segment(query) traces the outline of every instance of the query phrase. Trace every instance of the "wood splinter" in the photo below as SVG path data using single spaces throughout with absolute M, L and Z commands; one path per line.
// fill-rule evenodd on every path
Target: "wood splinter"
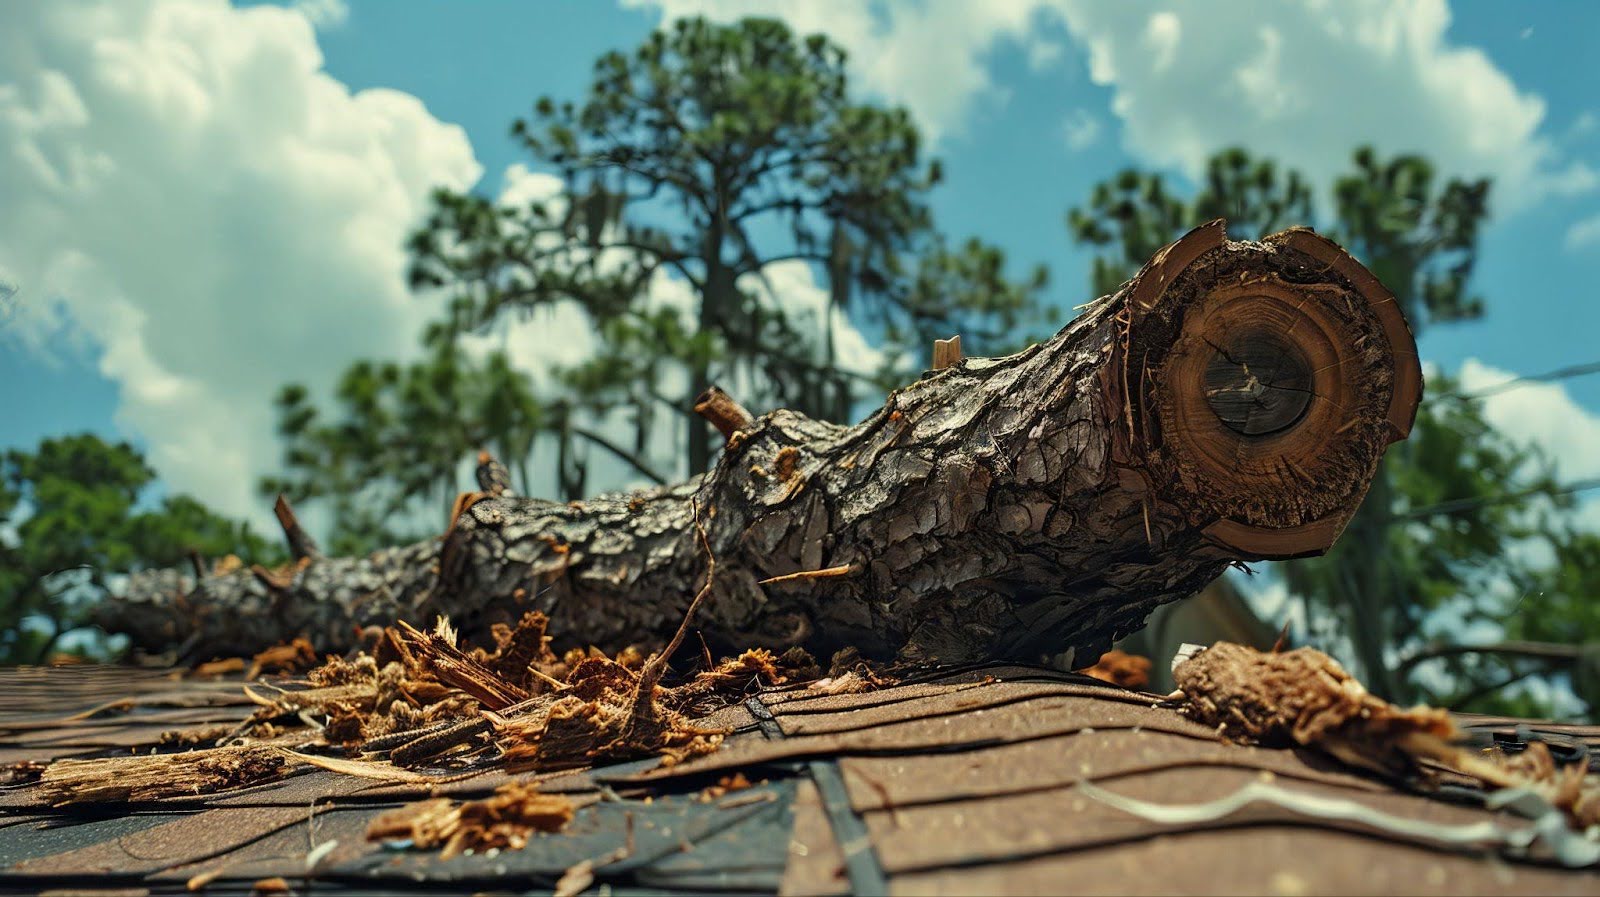
M 931 369 L 936 371 L 955 366 L 963 360 L 961 345 L 961 338 L 958 334 L 946 340 L 934 340 L 933 344 L 932 361 Z
M 767 578 L 757 581 L 761 585 L 767 585 L 809 580 L 848 576 L 860 571 L 861 565 L 852 563 L 822 569 L 801 571 Z
M 697 398 L 693 407 L 694 412 L 715 426 L 727 441 L 737 432 L 748 429 L 755 423 L 752 414 L 718 386 L 712 385 Z

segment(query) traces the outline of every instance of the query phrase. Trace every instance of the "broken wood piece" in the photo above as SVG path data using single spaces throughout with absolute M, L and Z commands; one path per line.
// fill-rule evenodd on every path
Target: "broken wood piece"
M 731 439 L 736 432 L 748 429 L 753 425 L 754 419 L 751 413 L 718 386 L 712 385 L 697 398 L 692 408 L 696 413 L 716 427 L 726 440 Z
M 859 572 L 861 568 L 858 564 L 847 564 L 816 570 L 801 571 L 771 577 L 757 581 L 761 585 L 768 585 L 810 580 L 847 576 Z
M 1148 684 L 1151 662 L 1148 658 L 1114 649 L 1104 653 L 1094 665 L 1077 671 L 1085 675 L 1132 690 L 1144 689 Z
M 582 645 L 657 644 L 675 632 L 707 566 L 693 522 L 697 503 L 717 562 L 717 596 L 696 618 L 709 639 L 742 648 L 802 645 L 819 657 L 851 644 L 869 658 L 956 662 L 996 657 L 1031 659 L 1073 652 L 1075 666 L 1088 666 L 1118 637 L 1138 629 L 1154 607 L 1194 594 L 1235 561 L 1305 556 L 1326 551 L 1359 505 L 1386 446 L 1409 433 L 1422 385 L 1414 343 L 1391 293 L 1338 246 L 1306 229 L 1289 230 L 1259 242 L 1229 241 L 1220 220 L 1198 228 L 1162 250 L 1121 290 L 1092 304 L 1053 337 L 1009 357 L 968 361 L 896 391 L 880 409 L 848 428 L 779 409 L 745 425 L 723 416 L 738 435 L 709 473 L 676 485 L 587 500 L 578 506 L 507 495 L 474 502 L 445 537 L 352 558 L 327 558 L 276 595 L 248 576 L 211 577 L 201 589 L 169 570 L 138 573 L 102 611 L 104 625 L 158 651 L 189 638 L 215 652 L 246 655 L 303 631 L 322 651 L 343 650 L 362 626 L 444 612 L 474 636 L 528 609 L 512 595 L 537 595 L 555 630 Z M 815 579 L 813 588 L 776 589 L 759 583 L 787 572 L 853 566 L 859 574 Z M 781 459 L 794 477 L 772 476 Z
M 141 755 L 80 760 L 70 759 L 54 761 L 42 772 L 39 785 L 52 806 L 80 803 L 133 803 L 167 798 L 196 796 L 260 783 L 281 777 L 289 766 L 282 750 L 264 746 L 235 746 L 170 754 Z
M 322 554 L 316 542 L 301 526 L 286 496 L 280 493 L 276 498 L 274 506 L 274 513 L 283 531 L 293 559 L 298 560 L 305 558 L 320 558 Z
M 457 647 L 455 633 L 442 616 L 432 632 L 424 634 L 403 620 L 398 621 L 395 630 L 419 665 L 430 672 L 442 682 L 460 689 L 480 702 L 488 710 L 500 710 L 525 700 L 530 696 L 524 689 L 503 679 Z
M 1528 788 L 1563 813 L 1578 833 L 1600 824 L 1600 781 L 1586 776 L 1587 767 L 1557 768 L 1545 744 L 1534 742 L 1522 754 L 1478 753 L 1456 746 L 1459 730 L 1448 712 L 1422 705 L 1403 709 L 1371 694 L 1333 658 L 1313 648 L 1265 652 L 1229 642 L 1218 642 L 1209 648 L 1197 649 L 1172 667 L 1181 712 L 1236 742 L 1273 746 L 1298 746 L 1319 750 L 1352 766 L 1404 781 L 1426 783 L 1433 780 L 1432 772 L 1441 769 L 1476 779 L 1493 789 Z
M 934 340 L 933 345 L 931 369 L 937 371 L 952 367 L 960 363 L 963 358 L 961 346 L 961 338 L 959 334 L 945 340 Z
M 540 792 L 535 784 L 514 780 L 501 786 L 491 796 L 478 800 L 460 802 L 447 798 L 435 798 L 406 805 L 379 815 L 369 826 L 366 837 L 370 841 L 404 841 L 423 849 L 442 847 L 441 859 L 448 859 L 467 850 L 522 849 L 534 833 L 561 831 L 574 816 L 574 803 L 567 795 Z

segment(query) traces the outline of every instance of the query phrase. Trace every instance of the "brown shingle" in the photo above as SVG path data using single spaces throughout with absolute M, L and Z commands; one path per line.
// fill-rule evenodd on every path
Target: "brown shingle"
M 247 891 L 250 881 L 281 876 L 302 887 L 306 855 L 315 843 L 339 840 L 318 869 L 334 879 L 400 889 L 493 884 L 496 868 L 519 869 L 529 887 L 573 861 L 620 847 L 627 812 L 639 817 L 641 845 L 652 838 L 658 853 L 598 868 L 600 882 L 653 882 L 660 888 L 718 883 L 797 894 L 844 894 L 865 864 L 892 893 L 1494 893 L 1600 893 L 1600 875 L 1449 851 L 1348 823 L 1331 823 L 1260 803 L 1184 830 L 1122 811 L 1081 792 L 1078 782 L 1170 807 L 1208 801 L 1265 779 L 1285 791 L 1351 800 L 1393 816 L 1452 824 L 1490 819 L 1483 809 L 1409 793 L 1313 752 L 1234 746 L 1150 697 L 1020 665 L 966 669 L 875 692 L 830 696 L 789 689 L 766 698 L 771 720 L 763 732 L 750 708 L 734 704 L 708 722 L 741 730 L 716 754 L 669 769 L 652 769 L 653 760 L 550 777 L 544 787 L 598 799 L 602 781 L 616 782 L 622 797 L 580 811 L 570 831 L 522 855 L 440 861 L 423 853 L 389 853 L 359 837 L 372 815 L 429 791 L 427 785 L 384 784 L 310 768 L 277 781 L 88 822 L 104 808 L 49 809 L 37 806 L 37 787 L 0 790 L 0 803 L 17 821 L 0 827 L 0 854 L 21 861 L 0 870 L 0 887 L 38 887 L 40 875 L 75 876 L 88 887 L 107 873 L 173 891 L 195 874 L 217 872 L 214 887 Z M 92 668 L 0 673 L 0 685 L 21 684 L 21 700 L 0 699 L 0 751 L 35 756 L 97 750 L 68 744 L 126 744 L 178 726 L 241 718 L 253 709 L 232 684 Z M 728 829 L 725 820 L 764 820 L 765 804 L 723 809 L 694 797 L 708 780 L 755 765 L 770 775 L 801 779 L 774 783 L 774 794 L 794 795 L 767 828 Z M 1469 717 L 1462 722 L 1484 743 L 1546 731 L 1568 743 L 1600 743 L 1600 729 Z M 482 796 L 511 776 L 496 769 L 436 787 L 452 797 Z M 142 695 L 132 710 L 108 708 L 90 719 L 63 719 L 116 698 L 119 691 Z M 848 875 L 834 820 L 853 831 Z M 835 768 L 833 792 L 818 792 L 809 776 Z M 49 703 L 55 681 L 70 699 Z

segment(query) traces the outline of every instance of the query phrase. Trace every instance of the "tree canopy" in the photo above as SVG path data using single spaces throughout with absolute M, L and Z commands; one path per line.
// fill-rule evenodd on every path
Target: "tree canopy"
M 511 130 L 541 170 L 559 173 L 563 189 L 549 198 L 506 206 L 481 193 L 438 192 L 431 216 L 411 241 L 411 279 L 420 292 L 445 294 L 448 312 L 426 335 L 432 359 L 409 373 L 360 362 L 345 377 L 333 416 L 316 411 L 304 390 L 290 387 L 280 405 L 289 475 L 263 488 L 333 499 L 344 529 L 374 543 L 400 507 L 379 503 L 369 519 L 335 495 L 374 488 L 403 502 L 428 496 L 474 438 L 493 445 L 513 467 L 528 464 L 534 430 L 552 437 L 563 498 L 584 497 L 591 451 L 613 456 L 646 481 L 706 470 L 714 449 L 709 427 L 691 413 L 696 396 L 716 382 L 752 408 L 790 407 L 830 421 L 848 420 L 858 396 L 897 384 L 927 358 L 932 339 L 958 333 L 977 351 L 1014 348 L 1024 328 L 1044 318 L 1042 268 L 1012 280 L 1002 251 L 977 239 L 952 240 L 936 228 L 926 199 L 940 179 L 940 165 L 923 158 L 920 135 L 905 109 L 856 101 L 849 91 L 844 52 L 820 34 L 798 39 L 779 21 L 752 18 L 728 26 L 690 18 L 653 34 L 634 50 L 602 55 L 582 101 L 541 98 Z M 495 381 L 529 394 L 506 438 L 449 390 L 497 376 L 465 343 L 509 318 L 538 314 L 563 302 L 580 308 L 597 338 L 594 354 L 539 384 L 512 376 Z M 836 337 L 846 320 L 876 337 L 883 363 L 846 355 Z M 431 422 L 428 399 L 403 386 L 414 377 L 444 378 L 439 397 L 464 423 Z M 783 264 L 805 266 L 813 297 L 785 294 L 773 273 Z M 665 434 L 682 434 L 670 467 L 649 456 Z
M 116 575 L 144 568 L 185 564 L 191 553 L 213 560 L 233 554 L 246 561 L 275 562 L 282 553 L 244 525 L 220 516 L 189 496 L 169 495 L 157 499 L 150 494 L 155 475 L 138 451 L 126 443 L 109 443 L 87 433 L 42 441 L 34 451 L 9 450 L 0 455 L 0 525 L 8 521 L 15 531 L 10 537 L 0 530 L 0 663 L 47 661 L 62 636 L 84 623 L 86 610 L 105 593 Z

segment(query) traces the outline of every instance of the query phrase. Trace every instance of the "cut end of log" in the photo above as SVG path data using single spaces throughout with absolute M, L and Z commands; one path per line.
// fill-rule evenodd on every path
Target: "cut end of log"
M 1414 342 L 1392 294 L 1341 248 L 1306 228 L 1291 229 L 1257 242 L 1229 242 L 1221 220 L 1197 228 L 1157 254 L 1131 284 L 1115 361 L 1105 369 L 1109 403 L 1121 418 L 1112 431 L 1117 462 L 1142 472 L 1146 485 L 1223 548 L 1242 557 L 1267 559 L 1312 555 L 1327 551 L 1354 512 L 1387 445 L 1409 434 L 1423 383 Z
M 754 416 L 727 393 L 719 387 L 713 385 L 696 398 L 693 408 L 694 412 L 715 426 L 725 439 L 731 439 L 734 433 L 748 429 L 754 424 Z

